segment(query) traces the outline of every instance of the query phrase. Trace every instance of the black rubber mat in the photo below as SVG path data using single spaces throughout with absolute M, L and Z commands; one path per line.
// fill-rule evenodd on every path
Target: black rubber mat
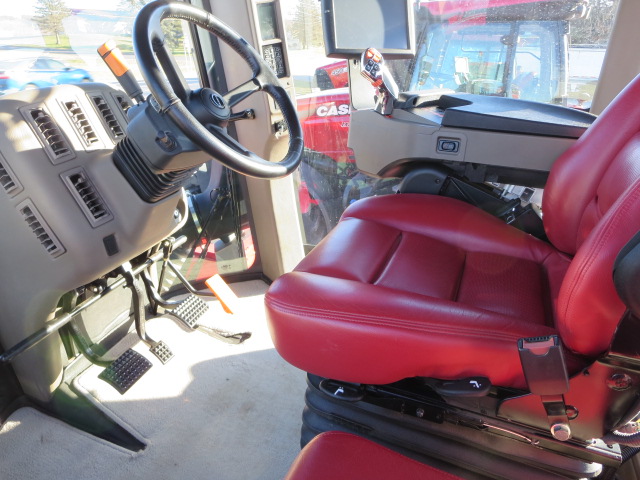
M 141 354 L 131 349 L 129 349 L 116 359 L 112 364 L 99 374 L 99 378 L 105 381 L 111 385 L 122 395 L 135 384 L 152 366 L 151 362 Z

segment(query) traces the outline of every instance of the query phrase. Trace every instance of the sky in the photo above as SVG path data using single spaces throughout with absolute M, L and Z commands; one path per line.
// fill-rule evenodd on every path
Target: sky
M 98 9 L 115 10 L 120 0 L 66 0 L 65 3 L 69 9 Z M 37 4 L 37 0 L 21 0 L 12 4 L 11 10 L 11 14 L 24 15 L 32 14 L 35 10 L 35 5 Z
M 120 0 L 66 0 L 65 2 L 68 8 L 75 9 L 93 9 L 116 10 Z M 21 0 L 12 4 L 11 13 L 21 15 L 28 15 L 33 13 L 38 0 Z M 281 0 L 283 15 L 287 16 L 289 13 L 294 11 L 297 0 Z M 230 1 L 237 1 L 235 0 L 227 0 Z

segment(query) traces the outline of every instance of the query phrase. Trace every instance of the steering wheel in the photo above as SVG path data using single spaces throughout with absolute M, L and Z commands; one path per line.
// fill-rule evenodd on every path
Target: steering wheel
M 159 112 L 167 115 L 173 122 L 194 144 L 226 166 L 242 174 L 259 178 L 279 178 L 292 173 L 300 163 L 303 151 L 302 131 L 294 105 L 275 74 L 253 47 L 233 30 L 208 12 L 183 2 L 167 1 L 157 1 L 148 4 L 141 9 L 135 21 L 133 38 L 134 50 L 143 77 L 157 104 Z M 194 24 L 212 33 L 232 48 L 250 66 L 252 78 L 224 95 L 207 88 L 191 92 L 166 43 L 160 23 L 166 19 L 180 19 Z M 289 142 L 287 154 L 280 162 L 271 162 L 262 158 L 245 148 L 228 135 L 225 128 L 231 115 L 231 108 L 257 91 L 263 91 L 272 97 L 280 109 L 289 130 Z

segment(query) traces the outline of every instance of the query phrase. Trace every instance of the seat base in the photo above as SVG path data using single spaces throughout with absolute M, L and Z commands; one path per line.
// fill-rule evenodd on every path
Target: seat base
M 357 434 L 372 439 L 406 455 L 425 461 L 436 458 L 475 472 L 490 472 L 498 478 L 594 478 L 605 469 L 617 469 L 620 463 L 619 452 L 617 456 L 574 442 L 559 442 L 551 438 L 548 431 L 518 426 L 486 413 L 496 409 L 501 399 L 508 395 L 516 396 L 519 392 L 495 391 L 489 397 L 463 398 L 445 401 L 424 387 L 420 388 L 418 379 L 384 386 L 365 386 L 365 397 L 359 401 L 345 401 L 324 393 L 320 388 L 321 377 L 309 375 L 307 380 L 306 407 L 304 411 L 301 444 L 305 445 L 316 435 L 322 432 L 336 430 Z

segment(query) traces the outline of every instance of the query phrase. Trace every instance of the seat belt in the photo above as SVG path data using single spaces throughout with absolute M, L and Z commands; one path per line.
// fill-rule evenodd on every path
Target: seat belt
M 548 418 L 551 432 L 554 438 L 560 441 L 568 441 L 571 437 L 571 430 L 564 400 L 564 394 L 569 391 L 569 380 L 561 342 L 557 334 L 552 336 L 524 338 L 518 340 L 518 347 L 523 371 L 529 389 L 532 394 L 540 396 Z

